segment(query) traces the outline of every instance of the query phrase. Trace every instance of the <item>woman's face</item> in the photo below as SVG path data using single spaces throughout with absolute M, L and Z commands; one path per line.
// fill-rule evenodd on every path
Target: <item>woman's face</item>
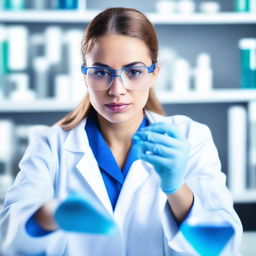
M 131 121 L 136 123 L 141 121 L 143 116 L 143 109 L 147 101 L 149 93 L 149 88 L 153 86 L 158 71 L 156 68 L 155 72 L 150 74 L 150 80 L 145 82 L 145 87 L 139 90 L 129 90 L 124 87 L 119 77 L 116 77 L 109 88 L 104 90 L 88 90 L 90 101 L 92 105 L 99 115 L 109 122 L 117 124 Z M 132 63 L 138 63 L 137 65 L 151 66 L 152 62 L 149 50 L 146 44 L 142 40 L 126 36 L 118 35 L 110 35 L 98 38 L 92 48 L 86 56 L 86 63 L 88 67 L 106 65 L 111 68 L 115 69 L 119 69 Z

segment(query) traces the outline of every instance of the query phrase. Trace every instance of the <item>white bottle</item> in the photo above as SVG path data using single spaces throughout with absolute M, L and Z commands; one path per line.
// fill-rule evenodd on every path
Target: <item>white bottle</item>
M 61 101 L 66 101 L 70 100 L 70 96 L 72 92 L 72 90 L 70 82 L 70 78 L 68 75 L 60 74 L 62 75 L 58 75 L 55 77 L 54 92 L 54 96 L 56 100 Z
M 60 65 L 62 54 L 62 47 L 63 37 L 61 28 L 58 26 L 50 26 L 46 28 L 45 33 L 45 45 L 46 57 L 49 64 L 50 65 Z
M 87 7 L 87 0 L 78 0 L 78 10 L 83 11 L 85 11 Z
M 159 93 L 169 91 L 171 86 L 172 67 L 174 60 L 175 62 L 176 55 L 174 51 L 168 47 L 161 47 L 161 48 L 159 51 L 159 65 L 160 69 L 159 74 L 157 78 L 157 83 L 155 89 L 156 89 L 156 93 Z
M 256 13 L 256 0 L 249 0 L 249 11 L 252 13 Z
M 29 33 L 27 27 L 23 26 L 12 26 L 8 28 L 8 32 L 9 54 L 9 61 L 8 65 L 10 70 L 18 71 L 22 71 L 27 68 L 28 64 L 28 39 Z
M 177 3 L 175 1 L 171 0 L 157 0 L 156 4 L 156 8 L 157 12 L 165 15 L 168 14 L 176 12 Z
M 15 129 L 13 121 L 9 119 L 0 119 L 0 139 L 1 143 L 0 150 L 0 161 L 4 163 L 4 174 L 9 175 L 11 175 L 12 171 L 12 164 L 14 153 L 15 153 L 16 145 Z
M 70 83 L 72 87 L 72 92 L 71 96 L 73 100 L 79 101 L 83 98 L 87 90 L 81 70 L 82 59 L 80 51 L 80 44 L 83 32 L 82 30 L 76 29 L 72 29 L 68 31 L 67 31 L 65 35 L 65 42 L 67 45 L 68 67 L 69 73 Z
M 189 62 L 185 59 L 181 58 L 179 58 L 175 60 L 173 70 L 172 80 L 172 84 L 173 92 L 179 94 L 189 93 L 190 89 L 190 80 L 191 74 Z
M 206 1 L 208 2 L 204 2 L 200 3 L 199 8 L 200 11 L 204 13 L 210 13 L 208 14 L 220 12 L 220 4 L 218 2 L 214 1 Z
M 247 113 L 245 107 L 238 105 L 233 105 L 228 108 L 227 116 L 228 126 L 228 182 L 229 188 L 233 196 L 240 195 L 245 191 L 246 187 L 247 163 L 248 159 L 247 142 L 246 143 L 247 137 Z
M 213 86 L 213 74 L 211 66 L 211 59 L 209 54 L 205 53 L 200 53 L 197 57 L 196 63 L 196 68 L 194 73 L 195 83 L 195 91 L 199 93 L 204 92 L 208 92 L 212 90 Z
M 177 12 L 187 14 L 194 13 L 195 11 L 195 2 L 191 0 L 179 0 L 177 3 Z

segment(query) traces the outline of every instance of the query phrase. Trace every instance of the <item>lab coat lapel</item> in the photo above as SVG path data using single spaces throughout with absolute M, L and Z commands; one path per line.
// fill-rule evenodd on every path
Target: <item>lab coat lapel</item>
M 87 152 L 89 153 L 84 154 L 83 156 L 76 166 L 77 168 L 85 179 L 86 181 L 94 192 L 104 206 L 111 215 L 113 214 L 112 206 L 110 200 L 101 174 L 96 160 L 93 155 L 94 154 Z
M 136 190 L 138 189 L 151 174 L 152 171 L 150 167 L 141 160 L 137 160 L 135 161 L 134 161 L 129 171 L 124 183 L 121 191 L 115 208 L 114 215 L 116 221 L 120 227 L 122 227 L 125 219 L 130 208 L 132 208 L 132 202 L 133 202 Z
M 84 129 L 86 121 L 85 119 L 76 127 L 70 131 L 69 131 L 64 144 L 64 148 L 68 151 L 73 154 L 79 154 L 83 153 L 79 161 L 77 162 L 76 167 L 95 194 L 100 201 L 106 209 L 112 216 L 113 212 L 111 204 L 109 199 L 107 191 L 96 160 L 89 145 L 88 139 L 86 133 Z

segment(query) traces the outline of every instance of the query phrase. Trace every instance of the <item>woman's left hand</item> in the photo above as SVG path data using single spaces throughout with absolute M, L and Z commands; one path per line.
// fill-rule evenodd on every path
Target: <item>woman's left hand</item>
M 138 132 L 133 136 L 134 146 L 140 146 L 139 157 L 153 165 L 155 169 L 159 175 L 161 179 L 161 188 L 166 194 L 170 194 L 174 193 L 181 188 L 184 183 L 184 179 L 185 171 L 187 165 L 188 159 L 189 146 L 187 141 L 177 128 L 177 127 L 171 124 L 165 123 L 158 123 L 149 126 L 143 129 Z

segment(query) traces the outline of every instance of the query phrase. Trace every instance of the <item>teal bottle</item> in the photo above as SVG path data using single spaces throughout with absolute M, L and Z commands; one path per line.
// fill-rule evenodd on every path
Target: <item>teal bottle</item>
M 238 12 L 249 12 L 249 1 L 251 0 L 235 0 L 235 10 Z
M 256 87 L 256 38 L 244 38 L 239 41 L 240 55 L 240 68 L 241 72 L 240 79 L 241 88 L 248 89 L 255 89 Z
M 5 30 L 5 28 L 0 26 L 0 97 L 1 99 L 4 95 L 4 89 L 6 78 L 8 71 L 8 43 L 6 39 Z
M 5 74 L 6 74 L 8 70 L 7 66 L 8 60 L 8 45 L 5 33 L 5 28 L 0 26 L 0 74 L 4 75 Z
M 58 3 L 58 9 L 77 9 L 78 7 L 78 0 L 59 0 Z
M 4 9 L 9 10 L 20 10 L 25 9 L 25 1 L 23 0 L 3 0 L 3 5 Z

